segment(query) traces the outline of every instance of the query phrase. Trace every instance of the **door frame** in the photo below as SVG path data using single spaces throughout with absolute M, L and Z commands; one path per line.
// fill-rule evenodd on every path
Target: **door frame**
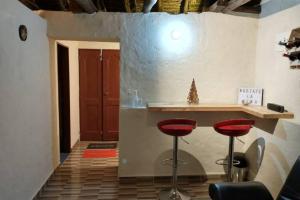
M 70 65 L 69 60 L 69 48 L 61 43 L 57 42 L 56 44 L 57 52 L 57 80 L 58 102 L 58 117 L 59 139 L 59 143 L 60 153 L 70 153 L 71 151 L 71 140 L 70 107 L 70 84 L 69 69 Z M 67 58 L 63 58 L 67 60 L 67 63 L 64 67 L 60 62 L 61 50 L 67 51 Z

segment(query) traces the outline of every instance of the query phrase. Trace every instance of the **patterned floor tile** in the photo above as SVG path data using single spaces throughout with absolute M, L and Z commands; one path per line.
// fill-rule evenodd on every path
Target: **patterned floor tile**
M 144 200 L 151 200 L 158 199 L 159 190 L 170 186 L 171 178 L 169 177 L 154 177 L 124 178 L 119 179 L 117 175 L 118 173 L 118 158 L 82 158 L 81 155 L 89 143 L 87 142 L 79 142 L 74 148 L 72 152 L 62 165 L 58 167 L 41 190 L 35 199 L 36 200 L 111 200 L 115 199 L 122 200 L 135 200 L 139 199 Z M 193 200 L 208 200 L 208 186 L 210 182 L 221 181 L 220 177 L 217 176 L 207 179 L 203 177 L 179 177 L 179 185 L 191 194 Z

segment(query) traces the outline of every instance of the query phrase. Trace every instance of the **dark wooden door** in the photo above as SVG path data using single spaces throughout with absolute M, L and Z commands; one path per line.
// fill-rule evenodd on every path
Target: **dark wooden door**
M 94 50 L 80 49 L 79 52 L 79 67 L 80 95 L 80 139 L 83 141 L 98 141 L 102 139 L 102 132 L 103 128 L 102 123 L 102 112 L 103 114 L 102 105 L 103 87 L 102 80 L 102 67 L 101 63 L 100 50 Z
M 103 140 L 118 140 L 119 126 L 119 116 L 120 94 L 120 70 L 119 65 L 120 55 L 119 50 L 102 50 L 103 70 L 103 126 Z
M 70 139 L 70 98 L 69 75 L 69 52 L 68 48 L 58 44 L 57 46 L 58 80 L 58 90 L 59 122 L 59 126 L 60 148 L 60 153 L 70 153 L 71 149 Z

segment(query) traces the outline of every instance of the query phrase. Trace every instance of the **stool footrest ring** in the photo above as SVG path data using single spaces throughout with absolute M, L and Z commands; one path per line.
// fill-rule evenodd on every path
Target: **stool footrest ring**
M 215 163 L 218 165 L 228 165 L 228 160 L 226 159 L 218 159 Z M 233 160 L 233 167 L 235 165 L 239 165 L 240 163 L 241 162 L 237 160 Z

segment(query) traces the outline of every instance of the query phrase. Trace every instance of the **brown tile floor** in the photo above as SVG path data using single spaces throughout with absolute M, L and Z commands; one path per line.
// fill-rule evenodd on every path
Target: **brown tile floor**
M 149 178 L 126 178 L 118 179 L 117 173 L 118 163 L 118 158 L 90 159 L 80 157 L 88 142 L 81 142 L 76 145 L 70 155 L 64 163 L 56 169 L 54 173 L 47 182 L 35 199 L 40 200 L 91 200 L 118 199 L 122 200 L 137 199 L 157 199 L 160 190 L 170 185 L 170 178 L 163 177 Z M 208 199 L 208 183 L 220 180 L 217 178 L 209 178 L 209 180 L 204 180 L 204 178 L 196 177 L 179 177 L 179 185 L 184 189 L 195 199 L 200 200 L 204 200 Z

